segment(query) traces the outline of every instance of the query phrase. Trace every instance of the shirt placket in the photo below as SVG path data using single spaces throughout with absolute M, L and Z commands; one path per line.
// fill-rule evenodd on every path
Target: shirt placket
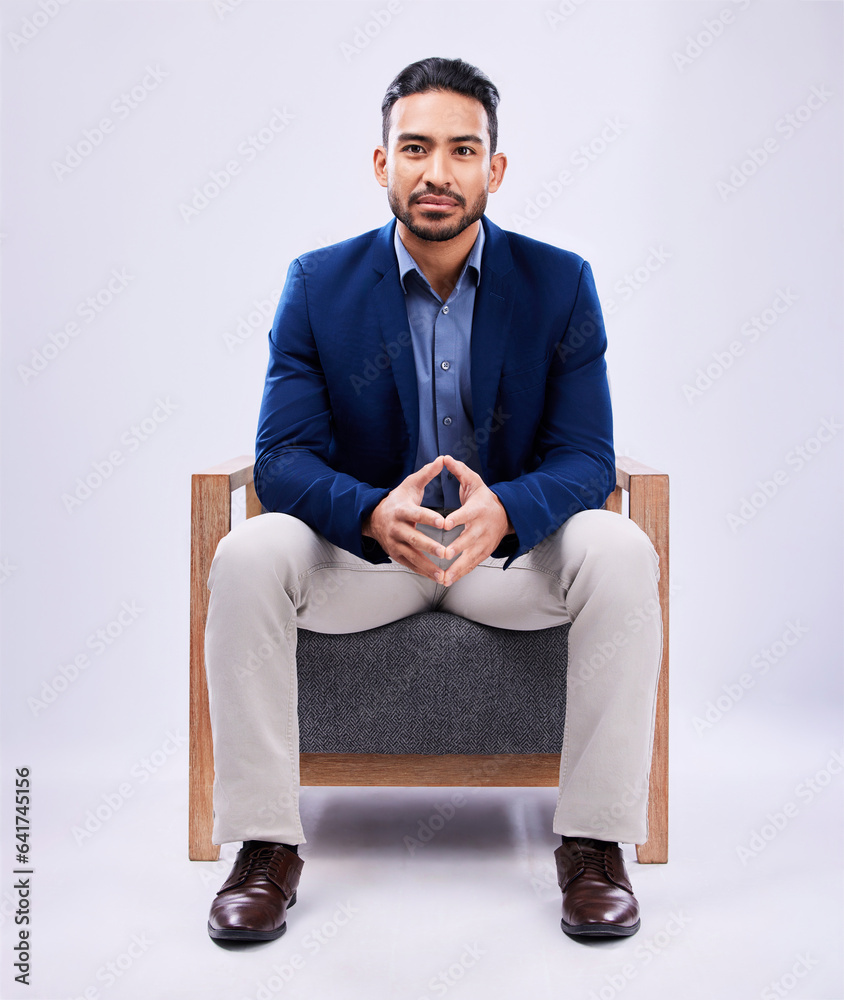
M 454 455 L 458 450 L 459 409 L 460 405 L 458 375 L 455 365 L 457 331 L 453 307 L 458 289 L 448 302 L 439 306 L 434 325 L 432 360 L 432 380 L 434 384 L 438 453 Z M 452 474 L 444 470 L 440 478 L 446 507 L 459 507 L 458 490 Z

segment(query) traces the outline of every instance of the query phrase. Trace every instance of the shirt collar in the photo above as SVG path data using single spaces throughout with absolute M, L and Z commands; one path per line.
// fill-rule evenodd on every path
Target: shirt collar
M 430 285 L 419 267 L 401 240 L 399 235 L 398 226 L 395 226 L 394 244 L 399 270 L 400 282 L 406 295 L 407 289 L 405 282 L 406 275 L 412 271 L 416 272 L 421 280 L 430 288 Z M 465 274 L 469 271 L 476 284 L 480 282 L 480 274 L 482 255 L 485 238 L 484 227 L 481 223 L 477 237 L 469 254 L 453 291 L 458 291 Z

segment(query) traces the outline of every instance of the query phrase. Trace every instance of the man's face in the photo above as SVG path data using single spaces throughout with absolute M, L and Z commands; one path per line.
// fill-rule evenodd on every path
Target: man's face
M 498 190 L 506 165 L 506 158 L 499 152 L 490 158 L 487 116 L 483 105 L 472 98 L 451 92 L 430 91 L 401 98 L 393 105 L 387 148 L 378 147 L 375 152 L 375 177 L 387 190 L 390 207 L 396 217 L 419 239 L 437 242 L 453 239 L 480 218 L 485 211 L 488 193 Z

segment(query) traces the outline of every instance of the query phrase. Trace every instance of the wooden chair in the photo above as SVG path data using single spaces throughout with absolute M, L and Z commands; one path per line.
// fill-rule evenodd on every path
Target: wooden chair
M 254 490 L 252 457 L 243 456 L 194 474 L 192 481 L 190 636 L 190 694 L 189 855 L 192 860 L 217 860 L 220 848 L 211 842 L 212 825 L 213 754 L 204 659 L 204 634 L 208 603 L 207 578 L 219 540 L 231 530 L 232 493 L 245 486 L 247 518 L 263 512 Z M 559 753 L 300 753 L 301 785 L 490 786 L 557 786 L 559 771 Z M 649 840 L 636 848 L 641 863 L 667 862 L 668 812 L 668 747 L 669 495 L 668 476 L 627 458 L 617 458 L 617 487 L 606 503 L 607 509 L 623 514 L 623 492 L 628 492 L 627 514 L 648 534 L 659 555 L 661 570 L 659 588 L 663 627 L 663 650 L 650 781 L 649 814 Z M 544 630 L 553 634 L 568 627 Z M 330 640 L 342 642 L 344 637 L 333 636 Z M 526 633 L 506 633 L 518 637 Z

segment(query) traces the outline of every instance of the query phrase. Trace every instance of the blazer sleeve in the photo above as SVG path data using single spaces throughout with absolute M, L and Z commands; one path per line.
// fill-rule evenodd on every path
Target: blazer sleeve
M 573 514 L 583 510 L 600 508 L 614 488 L 616 480 L 611 406 L 605 358 L 606 336 L 601 309 L 590 265 L 583 261 L 574 304 L 562 337 L 556 345 L 547 375 L 544 406 L 535 441 L 536 468 L 509 481 L 490 485 L 505 507 L 516 534 L 515 548 L 512 536 L 508 536 L 494 555 L 508 555 L 510 561 L 533 547 L 557 529 Z
M 327 386 L 309 317 L 305 274 L 298 258 L 291 263 L 269 337 L 269 360 L 256 437 L 255 488 L 260 501 L 266 510 L 292 514 L 344 549 L 371 562 L 387 562 L 387 555 L 376 545 L 365 545 L 360 530 L 361 522 L 390 491 L 372 486 L 331 468 L 332 438 L 332 416 Z

